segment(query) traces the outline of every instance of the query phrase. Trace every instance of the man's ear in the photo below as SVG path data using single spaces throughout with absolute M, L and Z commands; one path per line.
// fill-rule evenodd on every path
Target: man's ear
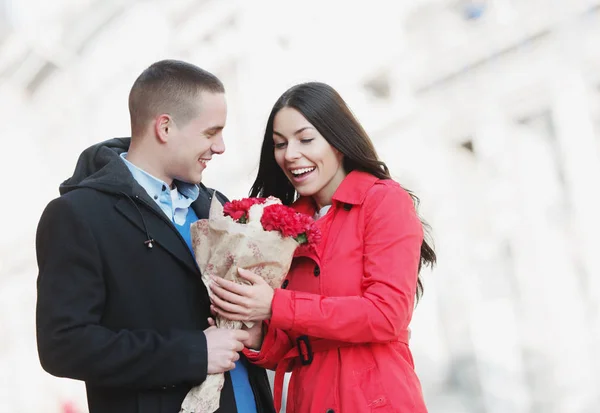
M 160 114 L 162 115 L 157 116 L 155 120 L 155 134 L 158 139 L 161 143 L 167 143 L 172 133 L 175 126 L 173 120 L 169 115 L 165 114 Z

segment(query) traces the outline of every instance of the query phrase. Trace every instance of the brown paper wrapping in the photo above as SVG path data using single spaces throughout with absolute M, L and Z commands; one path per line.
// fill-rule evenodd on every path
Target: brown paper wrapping
M 216 196 L 213 196 L 208 219 L 199 220 L 191 226 L 192 246 L 202 275 L 202 279 L 211 296 L 209 285 L 211 275 L 221 277 L 239 283 L 246 283 L 238 276 L 237 268 L 243 268 L 252 271 L 267 281 L 272 288 L 279 288 L 289 269 L 293 256 L 298 244 L 293 238 L 284 238 L 276 231 L 264 231 L 260 222 L 261 206 L 253 206 L 250 212 L 250 222 L 246 224 L 239 224 L 229 217 L 223 216 L 223 208 Z M 221 391 L 224 383 L 224 374 L 209 374 L 202 384 L 191 389 L 182 404 L 181 413 L 212 413 L 218 409 Z M 242 328 L 242 322 L 229 320 L 216 316 L 217 328 L 238 329 Z M 252 322 L 244 322 L 247 326 L 252 327 Z

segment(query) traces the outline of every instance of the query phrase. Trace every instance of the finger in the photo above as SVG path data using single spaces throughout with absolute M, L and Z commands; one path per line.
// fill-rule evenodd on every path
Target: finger
M 209 326 L 215 326 L 216 328 L 216 323 L 214 319 L 211 316 L 210 318 L 209 316 L 208 321 Z
M 234 344 L 235 342 L 233 349 L 236 353 L 237 355 L 237 352 L 241 352 L 244 348 L 245 347 L 243 343 L 239 341 L 235 341 Z
M 223 289 L 238 295 L 244 296 L 248 296 L 250 286 L 240 284 L 218 277 L 213 277 L 212 279 L 214 283 Z
M 216 296 L 225 301 L 229 302 L 233 304 L 243 305 L 247 302 L 247 297 L 241 295 L 235 294 L 222 288 L 216 284 L 212 284 L 211 289 Z M 214 295 L 213 300 L 214 302 Z
M 215 315 L 217 315 L 215 306 L 212 303 L 210 306 L 210 311 L 212 316 L 215 317 L 217 316 Z
M 248 319 L 248 315 L 245 314 L 245 312 L 235 311 L 229 311 L 225 309 L 218 307 L 216 307 L 217 315 L 228 320 L 237 321 L 249 321 Z
M 236 352 L 235 354 L 234 352 L 233 360 L 234 362 L 239 360 L 240 358 L 240 356 L 238 352 Z M 243 349 L 243 345 L 241 350 L 238 351 L 242 351 Z
M 250 334 L 247 331 L 243 330 L 233 330 L 234 339 L 240 342 L 248 340 L 250 338 Z
M 235 321 L 248 321 L 248 317 L 247 316 L 236 313 L 231 313 L 217 308 L 217 311 L 218 315 L 228 320 Z
M 248 312 L 247 308 L 240 306 L 241 305 L 231 303 L 227 301 L 223 300 L 217 296 L 215 296 L 214 299 L 215 308 L 217 312 L 217 314 L 222 315 L 222 311 L 230 313 L 238 314 L 242 316 L 247 316 L 247 312 Z
M 238 274 L 244 279 L 251 282 L 252 284 L 256 284 L 267 283 L 264 279 L 253 272 L 242 268 L 238 268 Z
M 235 363 L 233 362 L 231 362 L 229 366 L 226 370 L 227 371 L 233 370 L 235 367 Z

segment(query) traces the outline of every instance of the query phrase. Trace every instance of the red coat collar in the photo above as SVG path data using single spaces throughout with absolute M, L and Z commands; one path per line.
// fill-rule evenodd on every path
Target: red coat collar
M 356 205 L 362 204 L 368 191 L 379 179 L 372 174 L 360 171 L 351 171 L 341 183 L 333 196 L 334 201 L 341 203 Z M 317 207 L 312 197 L 301 197 L 291 206 L 299 212 L 312 216 L 315 214 Z
M 380 179 L 369 173 L 360 171 L 352 171 L 342 182 L 336 191 L 333 196 L 333 200 L 342 203 L 357 205 L 362 204 L 370 188 Z

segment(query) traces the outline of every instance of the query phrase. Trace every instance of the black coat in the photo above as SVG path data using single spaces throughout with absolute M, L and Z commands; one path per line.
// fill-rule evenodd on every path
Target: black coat
M 38 351 L 42 367 L 53 375 L 85 381 L 90 413 L 176 413 L 189 389 L 203 382 L 207 373 L 207 351 L 204 333 L 209 315 L 209 299 L 194 258 L 177 229 L 133 177 L 118 154 L 128 149 L 129 139 L 121 138 L 95 145 L 82 153 L 72 178 L 61 185 L 61 196 L 48 204 L 40 220 L 36 242 L 38 265 L 37 329 Z M 246 362 L 259 412 L 274 412 L 269 384 L 265 371 Z M 219 413 L 235 413 L 236 409 L 231 381 L 227 372 Z M 199 218 L 207 218 L 212 191 L 201 185 L 199 198 L 191 205 Z M 222 202 L 226 198 L 216 193 Z

